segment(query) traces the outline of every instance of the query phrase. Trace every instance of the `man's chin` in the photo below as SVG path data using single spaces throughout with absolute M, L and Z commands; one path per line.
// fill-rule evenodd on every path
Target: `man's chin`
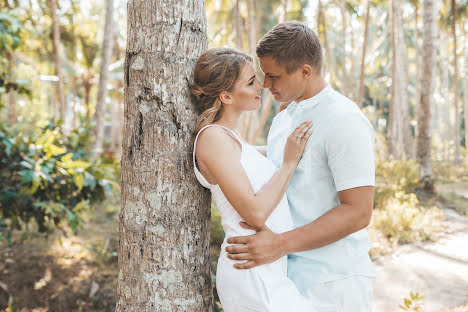
M 282 96 L 279 94 L 277 93 L 272 95 L 274 95 L 274 100 L 280 102 L 284 102 Z

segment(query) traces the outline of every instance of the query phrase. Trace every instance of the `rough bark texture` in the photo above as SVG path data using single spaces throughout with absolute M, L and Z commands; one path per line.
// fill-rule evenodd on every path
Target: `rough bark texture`
M 94 149 L 101 150 L 103 145 L 104 127 L 104 119 L 106 98 L 108 93 L 107 85 L 109 74 L 108 68 L 111 60 L 112 52 L 112 42 L 114 30 L 113 15 L 113 0 L 106 0 L 106 17 L 104 31 L 101 59 L 101 64 L 96 109 L 95 119 L 96 123 L 95 130 L 95 136 Z
M 461 154 L 460 149 L 461 139 L 461 122 L 460 111 L 458 103 L 459 90 L 458 69 L 458 58 L 456 50 L 457 48 L 456 22 L 456 5 L 455 0 L 451 0 L 451 20 L 453 43 L 453 55 L 454 77 L 453 81 L 454 87 L 454 92 L 453 103 L 455 110 L 455 163 L 459 164 L 461 161 Z
M 55 69 L 55 73 L 58 78 L 57 85 L 58 99 L 60 114 L 60 118 L 65 122 L 66 110 L 66 105 L 64 92 L 63 77 L 61 69 L 60 39 L 59 22 L 57 14 L 57 0 L 50 0 L 52 24 L 53 44 L 54 53 Z
M 418 122 L 417 157 L 421 172 L 421 178 L 425 185 L 426 190 L 432 192 L 434 188 L 433 181 L 433 176 L 431 152 L 431 126 L 430 126 L 433 95 L 434 70 L 436 62 L 436 21 L 434 0 L 424 0 L 423 17 L 423 23 L 424 27 L 423 34 L 423 56 L 422 60 L 425 65 L 422 69 L 421 81 L 420 104 Z
M 193 172 L 192 151 L 197 114 L 189 96 L 188 87 L 192 77 L 192 70 L 199 56 L 207 48 L 206 27 L 206 15 L 203 0 L 168 1 L 164 0 L 129 0 L 128 5 L 128 39 L 124 70 L 125 96 L 122 167 L 121 171 L 122 203 L 120 218 L 119 272 L 116 311 L 213 311 L 209 248 L 210 220 L 210 193 L 199 185 Z
M 363 102 L 362 104 L 364 92 L 364 79 L 365 63 L 366 51 L 367 47 L 368 29 L 369 22 L 370 8 L 370 0 L 367 1 L 366 10 L 365 24 L 364 31 L 363 46 L 362 50 L 361 63 L 360 70 L 359 85 L 358 92 L 357 103 L 361 108 L 363 104 Z

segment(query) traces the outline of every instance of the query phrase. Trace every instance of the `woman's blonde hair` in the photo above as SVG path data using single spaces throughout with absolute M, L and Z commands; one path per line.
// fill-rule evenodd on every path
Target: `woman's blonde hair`
M 223 111 L 222 103 L 219 96 L 222 91 L 232 91 L 243 69 L 248 62 L 254 61 L 250 56 L 243 52 L 232 48 L 214 48 L 208 50 L 202 54 L 195 65 L 194 74 L 194 81 L 191 87 L 191 92 L 196 100 L 196 105 L 201 113 L 197 122 L 196 133 L 203 127 L 216 121 L 220 118 Z

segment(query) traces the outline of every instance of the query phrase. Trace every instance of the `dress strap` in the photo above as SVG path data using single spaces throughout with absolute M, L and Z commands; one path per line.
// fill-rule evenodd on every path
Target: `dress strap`
M 228 128 L 223 126 L 214 124 L 210 124 L 210 125 L 205 126 L 201 129 L 199 131 L 197 134 L 194 142 L 193 157 L 194 170 L 197 177 L 201 184 L 205 187 L 210 189 L 216 185 L 214 185 L 210 184 L 203 176 L 197 167 L 196 158 L 195 156 L 197 143 L 198 138 L 201 133 L 201 132 L 210 127 L 219 127 L 225 130 L 229 135 L 235 139 L 241 144 L 241 148 L 243 149 L 244 144 L 242 140 L 240 138 L 235 132 Z

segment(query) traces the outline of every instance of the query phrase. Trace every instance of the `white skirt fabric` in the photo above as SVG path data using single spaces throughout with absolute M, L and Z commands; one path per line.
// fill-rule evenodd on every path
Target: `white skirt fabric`
M 223 310 L 226 312 L 280 312 L 288 311 L 301 312 L 328 311 L 320 308 L 321 304 L 317 304 L 301 295 L 293 283 L 287 276 L 287 257 L 284 257 L 272 263 L 256 267 L 246 270 L 240 270 L 233 268 L 234 261 L 226 257 L 226 253 L 222 252 L 218 261 L 216 280 L 216 286 Z

